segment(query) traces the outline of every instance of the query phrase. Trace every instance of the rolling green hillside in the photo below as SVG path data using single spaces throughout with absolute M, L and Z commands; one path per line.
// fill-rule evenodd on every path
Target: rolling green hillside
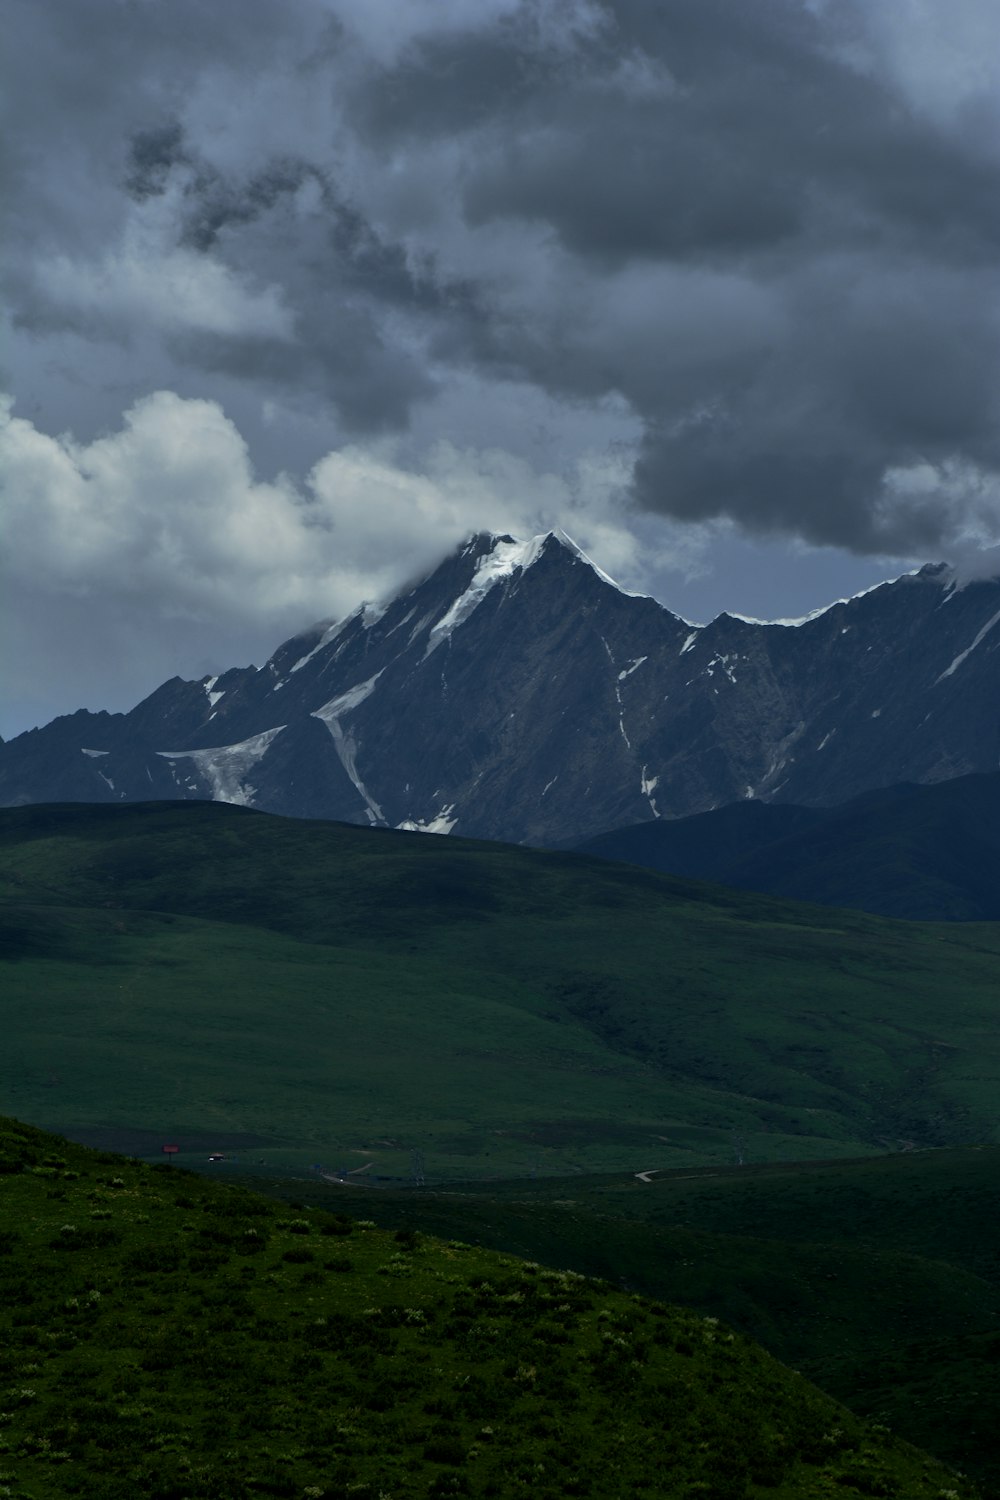
M 623 1294 L 581 1275 L 410 1232 L 393 1233 L 297 1203 L 288 1207 L 181 1172 L 87 1150 L 0 1119 L 0 1355 L 4 1392 L 0 1432 L 0 1485 L 11 1500 L 183 1500 L 251 1500 L 255 1497 L 529 1497 L 533 1500 L 644 1495 L 667 1500 L 803 1500 L 807 1496 L 879 1496 L 905 1500 L 974 1500 L 971 1483 L 877 1427 L 869 1427 L 716 1319 Z
M 1000 1360 L 1000 1147 L 911 1153 L 854 1162 L 713 1169 L 652 1175 L 644 1182 L 632 1174 L 469 1185 L 460 1190 L 353 1194 L 347 1200 L 395 1230 L 413 1226 L 614 1280 L 617 1284 L 721 1317 L 862 1414 L 874 1417 L 981 1479 L 988 1494 L 1000 1493 Z
M 995 1139 L 1000 1040 L 995 1024 L 1000 932 L 991 926 L 916 926 L 745 895 L 572 855 L 282 819 L 215 804 L 171 804 L 119 807 L 20 808 L 0 813 L 0 925 L 4 966 L 0 1104 L 34 1122 L 145 1150 L 169 1140 L 241 1151 L 266 1167 L 299 1163 L 406 1178 L 416 1148 L 435 1178 L 657 1167 L 730 1160 L 736 1130 L 751 1161 L 815 1158 Z

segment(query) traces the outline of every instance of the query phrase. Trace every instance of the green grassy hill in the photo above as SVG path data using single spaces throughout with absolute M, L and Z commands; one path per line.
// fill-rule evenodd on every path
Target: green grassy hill
M 574 1273 L 404 1231 L 394 1234 L 298 1203 L 286 1206 L 178 1171 L 90 1151 L 0 1119 L 0 1359 L 4 1396 L 0 1427 L 0 1491 L 15 1500 L 134 1500 L 250 1500 L 254 1497 L 529 1497 L 533 1500 L 646 1495 L 673 1500 L 803 1500 L 807 1496 L 881 1496 L 907 1500 L 973 1500 L 972 1484 L 879 1428 L 866 1425 L 716 1319 L 619 1292 Z
M 769 900 L 566 854 L 282 819 L 215 804 L 7 809 L 0 813 L 0 940 L 4 969 L 0 1105 L 34 1122 L 141 1150 L 168 1142 L 241 1151 L 266 1167 L 314 1163 L 405 1179 L 416 1148 L 433 1178 L 673 1166 L 730 1160 L 734 1130 L 756 1162 L 878 1153 L 909 1142 L 938 1145 L 996 1139 L 1000 1041 L 994 1022 L 1000 931 L 990 926 L 921 926 Z
M 1000 1147 L 901 1154 L 866 1161 L 672 1172 L 643 1183 L 630 1174 L 470 1185 L 461 1190 L 348 1194 L 381 1224 L 394 1228 L 415 1227 L 574 1269 L 720 1317 L 861 1413 L 874 1417 L 980 1478 L 988 1494 L 1000 1493 L 1000 1462 L 995 1439 L 1000 1416 Z

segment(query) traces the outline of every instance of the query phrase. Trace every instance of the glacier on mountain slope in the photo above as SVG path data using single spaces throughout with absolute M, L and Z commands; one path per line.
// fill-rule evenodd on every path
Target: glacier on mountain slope
M 956 656 L 947 669 L 942 672 L 936 680 L 935 684 L 954 674 L 973 651 L 977 648 L 988 633 L 1000 620 L 1000 610 L 986 622 L 976 635 L 970 646 Z
M 650 778 L 647 773 L 647 767 L 644 763 L 641 770 L 640 787 L 641 794 L 645 797 L 653 814 L 654 818 L 659 819 L 660 815 L 654 799 L 653 794 L 659 782 L 659 776 L 655 775 Z
M 263 757 L 272 742 L 287 726 L 281 725 L 232 745 L 187 751 L 157 751 L 157 755 L 171 762 L 190 759 L 211 788 L 212 800 L 242 806 L 251 806 L 255 789 L 245 783 L 244 779 L 253 766 Z
M 370 822 L 384 824 L 386 820 L 381 807 L 369 794 L 357 769 L 356 759 L 359 746 L 353 735 L 343 729 L 339 719 L 369 698 L 384 668 L 367 680 L 338 695 L 310 715 L 324 722 L 332 737 L 337 754 L 346 773 L 364 802 Z
M 320 719 L 326 723 L 341 716 L 358 706 L 368 698 L 374 689 L 375 685 L 385 669 L 384 668 L 365 681 L 356 685 L 335 697 L 318 709 L 313 711 L 312 716 Z
M 446 835 L 450 833 L 458 821 L 457 817 L 450 816 L 454 813 L 454 803 L 441 808 L 441 810 L 429 821 L 407 819 L 396 825 L 398 830 Z

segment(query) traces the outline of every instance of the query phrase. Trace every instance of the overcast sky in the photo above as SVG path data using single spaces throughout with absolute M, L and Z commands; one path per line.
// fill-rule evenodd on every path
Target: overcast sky
M 4 29 L 3 342 L 0 346 L 4 736 L 80 706 L 125 708 L 174 672 L 190 676 L 264 658 L 285 635 L 392 589 L 476 528 L 532 532 L 562 525 L 612 574 L 697 620 L 727 608 L 760 616 L 796 614 L 924 561 L 973 555 L 1000 540 L 1000 7 L 986 0 L 258 0 L 0 0 Z

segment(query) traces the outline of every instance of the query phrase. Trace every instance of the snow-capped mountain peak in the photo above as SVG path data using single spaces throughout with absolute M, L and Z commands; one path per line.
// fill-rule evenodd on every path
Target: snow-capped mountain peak
M 285 813 L 404 828 L 543 842 L 570 839 L 644 819 L 686 814 L 749 796 L 817 804 L 838 802 L 875 786 L 995 769 L 1000 751 L 996 680 L 1000 654 L 1000 582 L 982 579 L 946 593 L 947 571 L 929 567 L 788 625 L 748 622 L 728 613 L 694 628 L 651 599 L 621 589 L 566 535 L 549 532 L 526 539 L 486 532 L 469 538 L 433 571 L 379 606 L 362 605 L 341 620 L 321 622 L 281 645 L 261 669 L 240 668 L 192 683 L 173 678 L 126 715 L 79 713 L 0 745 L 0 800 L 7 802 L 211 797 Z
M 473 612 L 497 583 L 529 568 L 536 562 L 553 535 L 547 532 L 522 542 L 508 536 L 492 536 L 490 549 L 476 557 L 476 569 L 468 586 L 430 629 L 424 656 L 428 655 L 444 642 Z

